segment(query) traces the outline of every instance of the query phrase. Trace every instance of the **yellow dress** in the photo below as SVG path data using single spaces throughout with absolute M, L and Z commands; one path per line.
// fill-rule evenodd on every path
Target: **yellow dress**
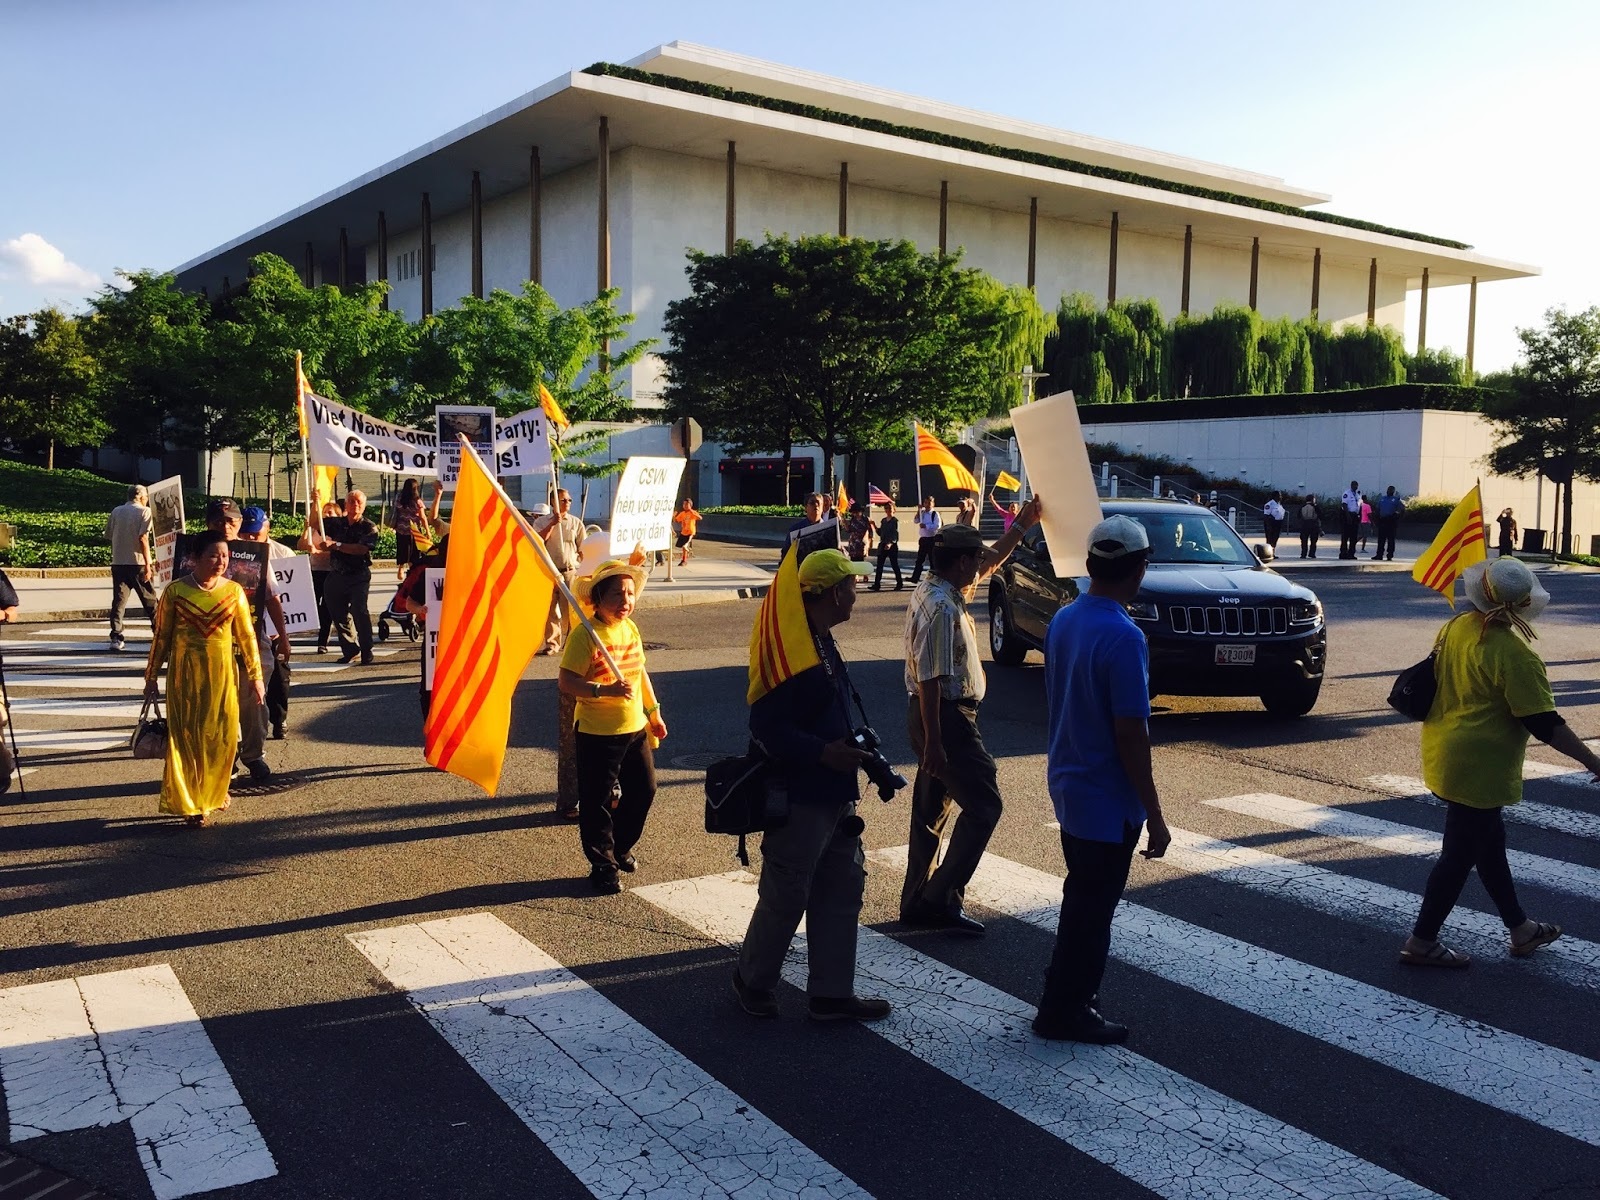
M 146 683 L 158 677 L 163 663 L 168 661 L 166 705 L 169 733 L 159 807 L 160 813 L 199 817 L 226 805 L 239 733 L 238 674 L 235 659 L 236 648 L 251 682 L 262 679 L 262 668 L 245 593 L 233 580 L 221 579 L 210 591 L 196 586 L 188 576 L 171 582 L 161 594 L 155 618 L 152 648 L 146 671 Z

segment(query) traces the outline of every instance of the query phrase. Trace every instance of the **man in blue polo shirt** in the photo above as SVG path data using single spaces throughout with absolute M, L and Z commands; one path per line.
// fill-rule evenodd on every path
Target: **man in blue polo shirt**
M 1149 733 L 1148 653 L 1144 636 L 1125 611 L 1138 592 L 1150 554 L 1147 532 L 1137 520 L 1119 514 L 1103 520 L 1090 533 L 1087 561 L 1090 589 L 1056 613 L 1049 626 L 1045 646 L 1049 741 L 1047 756 L 1048 787 L 1060 826 L 1067 871 L 1057 937 L 1033 1029 L 1040 1037 L 1103 1044 L 1124 1043 L 1128 1027 L 1104 1019 L 1097 1009 L 1099 987 L 1109 952 L 1113 914 L 1124 890 L 1142 825 L 1150 823 L 1146 858 L 1162 857 L 1170 841 L 1153 780 Z

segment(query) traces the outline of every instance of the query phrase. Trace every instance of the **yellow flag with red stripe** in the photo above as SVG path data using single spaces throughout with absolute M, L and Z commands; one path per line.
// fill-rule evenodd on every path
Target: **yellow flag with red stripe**
M 538 385 L 538 391 L 541 409 L 552 425 L 559 429 L 566 429 L 569 425 L 569 420 L 553 396 L 541 381 Z
M 791 543 L 758 612 L 749 645 L 749 680 L 746 703 L 752 704 L 785 681 L 821 662 L 806 616 L 798 576 L 797 544 Z
M 425 724 L 425 757 L 430 764 L 475 783 L 491 796 L 496 792 L 507 745 L 512 697 L 523 672 L 543 640 L 543 615 L 548 612 L 556 578 L 546 555 L 529 540 L 512 508 L 468 445 L 463 448 L 447 557 L 432 700 Z
M 309 432 L 306 405 L 307 394 L 311 391 L 303 372 L 301 351 L 296 351 L 295 356 L 296 390 L 296 408 L 299 436 L 302 441 L 307 441 Z
M 977 492 L 981 491 L 980 485 L 974 476 L 957 458 L 952 451 L 914 421 L 916 455 L 918 468 L 935 465 L 941 472 L 947 488 Z
M 1411 574 L 1416 581 L 1444 595 L 1453 608 L 1455 582 L 1464 569 L 1487 558 L 1480 488 L 1476 485 L 1457 505 L 1430 546 L 1416 561 Z

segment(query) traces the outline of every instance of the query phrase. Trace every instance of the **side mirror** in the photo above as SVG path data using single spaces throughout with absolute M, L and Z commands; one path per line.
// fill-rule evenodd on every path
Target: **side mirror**
M 1263 543 L 1258 543 L 1253 548 L 1255 555 L 1261 563 L 1265 564 L 1273 561 L 1275 557 L 1275 553 L 1273 549 L 1270 545 Z

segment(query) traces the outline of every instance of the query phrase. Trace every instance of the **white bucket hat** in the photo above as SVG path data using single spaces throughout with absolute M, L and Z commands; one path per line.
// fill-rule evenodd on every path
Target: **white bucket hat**
M 1492 618 L 1503 615 L 1512 625 L 1536 620 L 1549 602 L 1550 596 L 1527 565 L 1515 558 L 1504 557 L 1474 564 L 1463 573 L 1464 587 L 1468 598 L 1477 609 Z

